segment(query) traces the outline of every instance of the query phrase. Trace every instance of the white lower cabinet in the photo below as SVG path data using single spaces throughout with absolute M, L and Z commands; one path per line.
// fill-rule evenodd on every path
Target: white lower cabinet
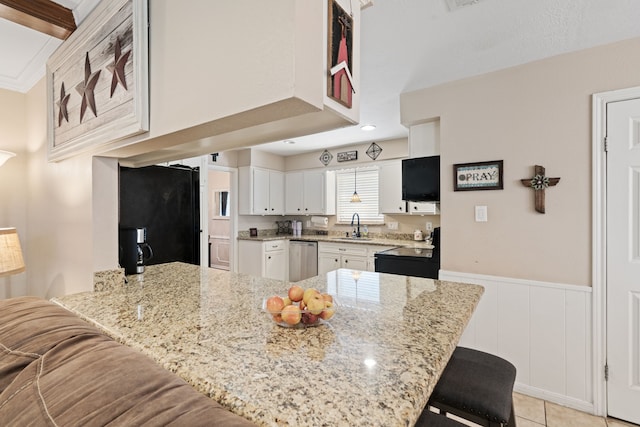
M 357 243 L 343 243 L 319 242 L 318 247 L 318 275 L 326 274 L 327 272 L 341 268 L 346 268 L 364 271 L 374 271 L 369 268 L 368 256 L 369 246 L 365 244 Z
M 286 280 L 287 270 L 287 249 L 286 240 L 257 241 L 239 240 L 238 249 L 239 256 L 238 265 L 238 272 L 248 274 L 255 276 L 281 280 Z

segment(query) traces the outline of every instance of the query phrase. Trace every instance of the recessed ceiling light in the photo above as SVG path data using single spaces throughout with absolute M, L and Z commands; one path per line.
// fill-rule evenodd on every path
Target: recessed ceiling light
M 377 126 L 370 124 L 365 125 L 361 126 L 361 130 L 366 131 L 371 131 L 377 128 L 375 127 Z
M 295 144 L 295 141 L 291 140 L 284 140 L 283 142 L 286 144 L 292 145 Z

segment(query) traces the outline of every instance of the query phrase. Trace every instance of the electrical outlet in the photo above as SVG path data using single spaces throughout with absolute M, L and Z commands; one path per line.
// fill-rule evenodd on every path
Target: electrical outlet
M 398 222 L 389 222 L 388 225 L 388 229 L 393 230 L 397 230 L 398 228 Z
M 429 232 L 433 230 L 433 226 L 432 222 L 426 222 L 426 231 Z

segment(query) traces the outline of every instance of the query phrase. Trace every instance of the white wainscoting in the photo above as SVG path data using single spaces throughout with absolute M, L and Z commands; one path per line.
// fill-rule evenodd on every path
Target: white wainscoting
M 516 391 L 590 413 L 594 411 L 592 380 L 592 288 L 588 287 L 464 273 L 440 270 L 439 280 L 478 284 L 485 287 L 485 292 L 461 340 L 460 345 L 488 352 L 509 360 L 517 367 Z

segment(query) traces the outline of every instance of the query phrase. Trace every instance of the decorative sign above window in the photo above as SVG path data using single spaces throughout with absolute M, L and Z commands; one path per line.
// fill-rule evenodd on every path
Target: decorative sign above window
M 494 190 L 503 189 L 503 160 L 498 161 L 480 162 L 473 163 L 457 164 L 454 165 L 454 191 L 485 190 Z
M 357 155 L 357 150 L 352 151 L 342 152 L 341 152 L 337 154 L 337 161 L 340 162 L 350 161 L 357 160 L 358 156 Z
M 49 59 L 47 66 L 49 160 L 60 160 L 85 151 L 96 150 L 112 142 L 147 131 L 149 127 L 148 88 L 148 0 L 111 0 L 101 2 L 85 20 L 79 29 L 75 31 Z

